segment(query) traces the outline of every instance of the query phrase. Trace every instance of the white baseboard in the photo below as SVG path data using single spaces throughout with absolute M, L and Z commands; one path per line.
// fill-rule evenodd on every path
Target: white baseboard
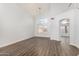
M 5 44 L 1 44 L 0 47 L 0 48 L 13 44 L 19 42 L 23 40 L 29 39 L 35 36 L 29 36 L 31 37 L 27 37 L 25 38 L 19 39 L 15 41 L 6 42 Z

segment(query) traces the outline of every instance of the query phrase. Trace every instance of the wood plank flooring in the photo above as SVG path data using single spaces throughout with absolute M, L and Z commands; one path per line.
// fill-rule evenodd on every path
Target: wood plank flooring
M 48 38 L 36 37 L 34 37 L 27 40 L 24 40 L 20 42 L 18 42 L 14 44 L 1 48 L 0 49 L 0 55 L 5 56 L 75 56 L 79 54 L 79 51 L 78 53 L 79 49 L 77 47 L 70 45 L 66 47 L 67 46 L 63 46 L 62 47 L 61 42 L 53 40 L 51 40 Z

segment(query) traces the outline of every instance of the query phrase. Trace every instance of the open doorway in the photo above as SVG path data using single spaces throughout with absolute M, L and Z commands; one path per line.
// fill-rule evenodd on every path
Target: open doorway
M 70 19 L 66 18 L 62 19 L 59 21 L 59 33 L 60 39 L 62 44 L 69 45 L 70 39 Z

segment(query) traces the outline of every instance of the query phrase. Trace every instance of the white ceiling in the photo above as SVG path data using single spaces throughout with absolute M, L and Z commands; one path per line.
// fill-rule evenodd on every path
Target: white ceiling
M 51 16 L 53 16 L 61 13 L 66 11 L 67 9 L 68 11 L 68 7 L 69 3 L 51 3 L 50 6 L 50 10 L 49 11 Z
M 26 11 L 27 12 L 28 12 L 34 16 L 41 15 L 39 14 L 49 13 L 49 12 L 53 14 L 54 15 L 58 14 L 72 8 L 79 8 L 79 4 L 78 3 L 72 4 L 74 3 L 70 4 L 72 3 L 23 3 L 21 4 L 17 4 L 19 8 L 20 8 Z
M 19 8 L 20 8 L 28 12 L 33 15 L 37 15 L 41 13 L 47 12 L 49 5 L 48 3 L 37 3 L 39 4 L 35 3 L 24 3 L 22 4 L 18 4 Z
M 71 8 L 79 8 L 79 3 L 71 3 L 70 9 Z

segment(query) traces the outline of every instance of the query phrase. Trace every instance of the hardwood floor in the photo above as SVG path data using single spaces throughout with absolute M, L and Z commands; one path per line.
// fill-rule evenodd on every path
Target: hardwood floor
M 51 40 L 48 38 L 35 37 L 31 38 L 30 39 L 19 42 L 16 43 L 2 48 L 0 48 L 0 55 L 6 56 L 4 55 L 11 56 L 75 56 L 79 54 L 78 52 L 79 50 L 77 47 L 71 45 L 67 46 L 65 46 L 61 45 L 61 42 L 53 40 Z

